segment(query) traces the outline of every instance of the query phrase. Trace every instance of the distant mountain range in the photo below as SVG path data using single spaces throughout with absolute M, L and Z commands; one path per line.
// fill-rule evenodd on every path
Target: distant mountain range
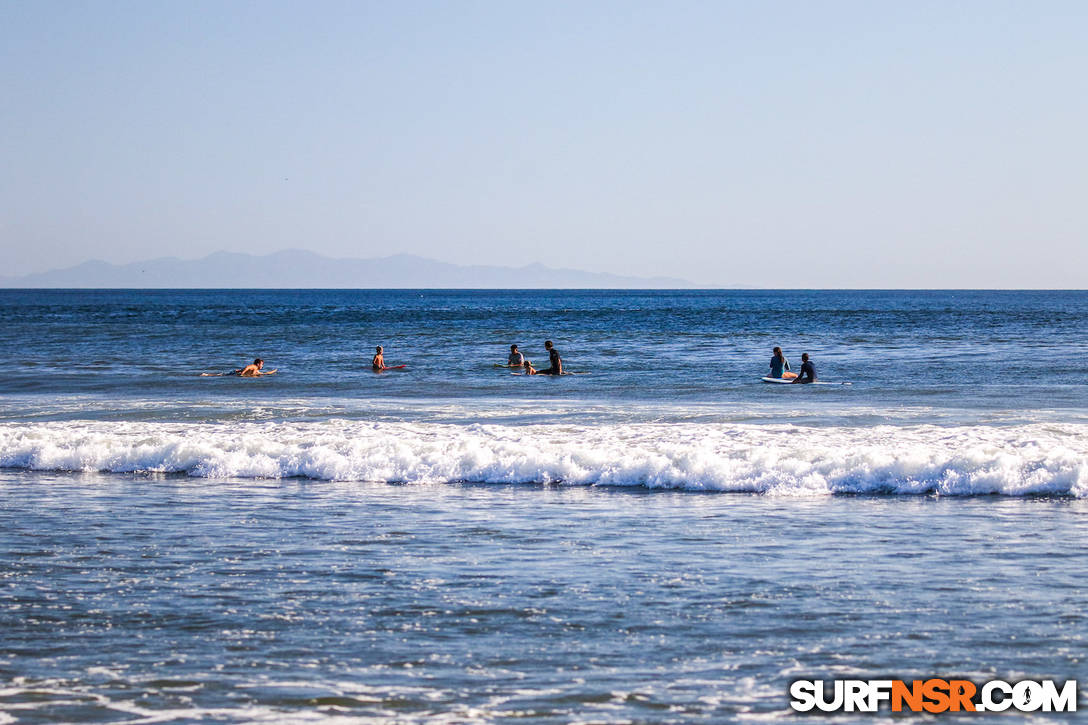
M 405 254 L 373 259 L 331 258 L 303 250 L 287 250 L 266 255 L 220 252 L 193 261 L 170 257 L 120 265 L 95 260 L 64 269 L 17 277 L 0 277 L 0 287 L 11 288 L 537 288 L 691 288 L 696 286 L 686 280 L 664 277 L 632 277 L 547 267 L 540 264 L 516 267 L 457 265 Z

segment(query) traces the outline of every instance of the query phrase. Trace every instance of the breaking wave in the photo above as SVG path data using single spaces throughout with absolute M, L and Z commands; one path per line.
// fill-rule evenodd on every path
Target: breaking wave
M 718 424 L 507 425 L 411 423 L 380 424 L 346 421 L 265 424 L 79 423 L 0 424 L 0 467 L 22 470 L 184 474 L 203 478 L 304 478 L 334 481 L 544 483 L 763 493 L 774 495 L 812 495 L 837 493 L 978 495 L 983 494 L 1088 496 L 1088 426 L 1081 424 L 1036 424 L 1004 427 L 931 425 L 812 428 L 788 425 Z

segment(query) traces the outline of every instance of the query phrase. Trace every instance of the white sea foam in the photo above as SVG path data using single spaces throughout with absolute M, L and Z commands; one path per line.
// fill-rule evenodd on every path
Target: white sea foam
M 788 425 L 720 424 L 531 425 L 523 426 L 416 423 L 379 424 L 348 421 L 270 424 L 213 424 L 69 422 L 0 425 L 0 467 L 40 471 L 162 472 L 209 478 L 306 478 L 337 481 L 547 483 L 756 492 L 777 495 L 808 495 L 840 492 L 967 495 L 976 494 L 1088 496 L 1088 425 L 1074 423 L 1009 426 L 938 426 L 930 425 L 814 428 Z

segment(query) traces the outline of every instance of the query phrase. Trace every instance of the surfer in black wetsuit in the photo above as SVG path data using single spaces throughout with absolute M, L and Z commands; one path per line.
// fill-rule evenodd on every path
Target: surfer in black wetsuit
M 549 375 L 563 375 L 561 358 L 558 352 L 554 347 L 552 341 L 549 340 L 544 343 L 545 348 L 549 354 L 550 367 L 543 370 L 536 371 L 536 374 Z
M 816 382 L 817 378 L 814 364 L 810 361 L 808 353 L 803 353 L 801 358 L 802 362 L 799 374 L 792 382 L 795 383 L 811 383 Z

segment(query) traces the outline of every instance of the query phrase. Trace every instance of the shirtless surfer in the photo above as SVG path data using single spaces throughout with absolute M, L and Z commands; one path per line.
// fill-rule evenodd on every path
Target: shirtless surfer
M 387 368 L 385 364 L 384 365 L 383 347 L 379 345 L 376 348 L 376 353 L 372 361 L 372 367 L 375 372 L 379 372 Z
M 246 366 L 238 371 L 237 374 L 240 377 L 256 377 L 275 374 L 276 369 L 268 371 L 263 371 L 264 363 L 263 359 L 258 358 L 251 364 Z
M 242 368 L 225 373 L 202 373 L 201 376 L 227 376 L 250 377 L 257 377 L 271 375 L 276 373 L 278 369 L 273 369 L 269 371 L 263 371 L 264 361 L 258 357 L 254 362 Z

